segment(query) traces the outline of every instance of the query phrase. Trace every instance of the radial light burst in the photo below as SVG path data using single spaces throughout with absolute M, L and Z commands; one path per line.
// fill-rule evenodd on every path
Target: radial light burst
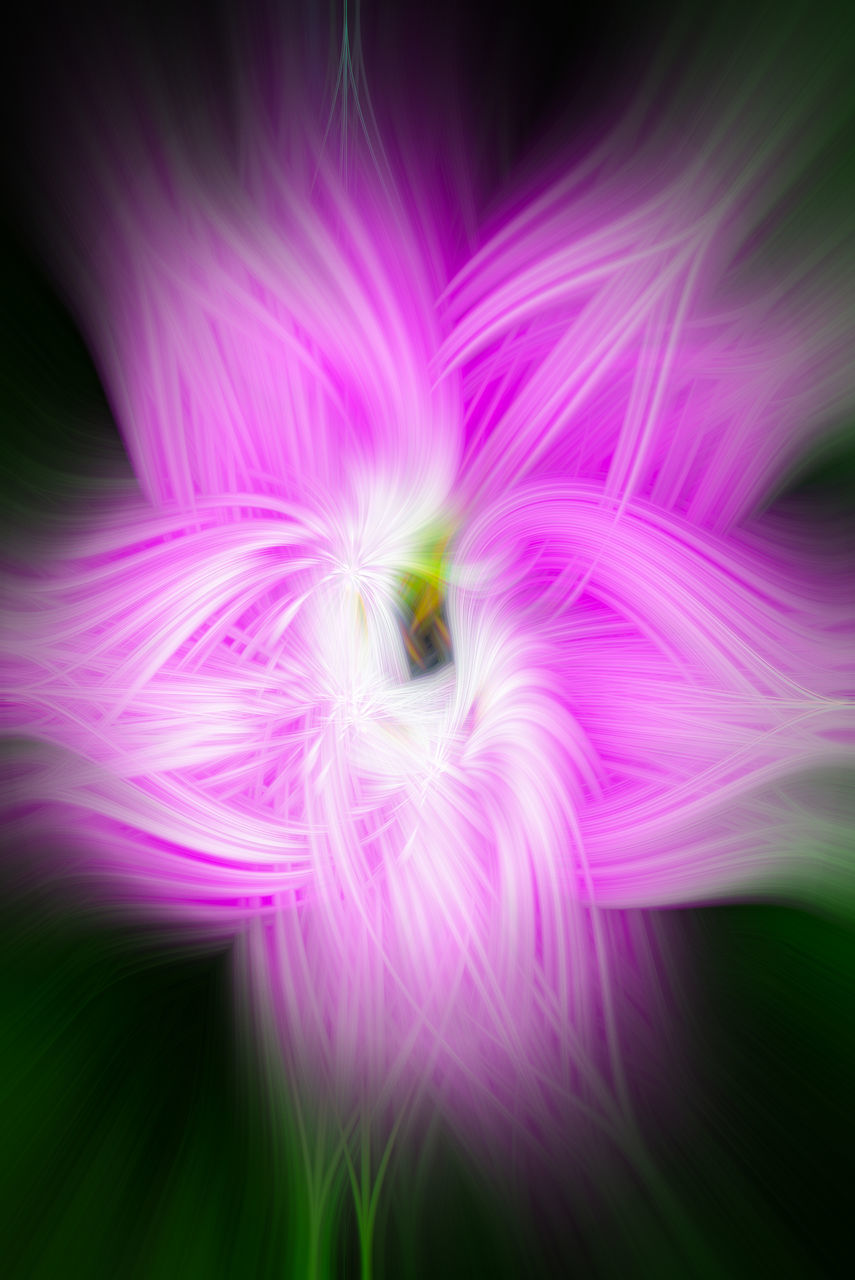
M 105 900 L 238 942 L 239 989 L 277 1040 L 284 1068 L 340 1114 L 396 1121 L 439 1108 L 473 1141 L 585 1152 L 632 1130 L 632 1069 L 668 1030 L 660 975 L 669 953 L 650 908 L 836 886 L 849 818 L 829 805 L 821 778 L 853 764 L 853 608 L 842 558 L 821 558 L 769 497 L 826 423 L 852 407 L 851 325 L 839 257 L 804 259 L 785 277 L 754 269 L 753 242 L 787 182 L 793 121 L 748 87 L 727 119 L 699 113 L 693 139 L 640 100 L 631 121 L 584 145 L 547 179 L 521 181 L 486 221 L 471 223 L 481 197 L 463 164 L 420 168 L 416 130 L 386 139 L 360 90 L 347 35 L 330 119 L 308 76 L 281 79 L 247 53 L 228 128 L 172 117 L 145 75 L 82 105 L 60 267 L 102 377 L 133 468 L 43 548 L 6 565 L 1 644 L 4 729 L 26 743 L 5 794 L 9 824 L 34 846 L 56 831 Z

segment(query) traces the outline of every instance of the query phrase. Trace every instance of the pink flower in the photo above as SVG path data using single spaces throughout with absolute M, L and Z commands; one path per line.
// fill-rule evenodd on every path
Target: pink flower
M 2 631 L 5 728 L 33 742 L 8 810 L 27 829 L 59 831 L 115 899 L 238 939 L 241 967 L 295 1070 L 330 1093 L 382 1105 L 425 1093 L 474 1126 L 510 1115 L 539 1138 L 557 1117 L 584 1116 L 609 1133 L 626 1108 L 625 1047 L 639 1053 L 656 1014 L 663 946 L 648 908 L 701 902 L 739 893 L 808 891 L 844 830 L 815 774 L 852 761 L 852 611 L 837 563 L 820 562 L 767 497 L 849 386 L 840 316 L 818 271 L 746 286 L 737 269 L 779 156 L 774 150 L 753 169 L 732 141 L 663 161 L 656 135 L 627 154 L 612 137 L 543 188 L 531 188 L 471 243 L 455 213 L 476 199 L 382 153 L 351 149 L 347 181 L 310 123 L 285 137 L 269 104 L 251 100 L 241 115 L 241 146 L 199 156 L 186 137 L 121 118 L 107 125 L 78 185 L 77 217 L 88 244 L 69 279 L 135 471 L 43 558 L 10 572 Z

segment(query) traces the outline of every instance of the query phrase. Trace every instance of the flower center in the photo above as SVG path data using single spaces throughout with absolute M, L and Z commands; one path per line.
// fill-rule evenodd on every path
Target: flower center
M 399 599 L 399 625 L 405 648 L 411 678 L 415 678 L 428 672 L 446 665 L 452 661 L 451 638 L 445 612 L 445 593 L 441 578 L 426 578 L 418 574 L 408 574 L 402 580 Z

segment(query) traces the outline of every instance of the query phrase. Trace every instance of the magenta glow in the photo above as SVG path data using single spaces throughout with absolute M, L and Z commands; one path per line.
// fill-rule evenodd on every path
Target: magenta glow
M 332 1091 L 380 1102 L 422 1094 L 487 1128 L 508 1116 L 533 1133 L 576 1111 L 612 1133 L 622 1107 L 623 1049 L 655 1024 L 660 940 L 644 909 L 806 887 L 837 854 L 844 821 L 811 794 L 814 776 L 853 761 L 853 612 L 840 563 L 817 558 L 766 499 L 831 410 L 851 401 L 846 310 L 818 268 L 797 273 L 788 287 L 739 277 L 740 256 L 780 162 L 784 139 L 752 161 L 751 137 L 668 155 L 655 129 L 627 151 L 617 133 L 570 164 L 557 180 L 515 190 L 486 230 L 462 225 L 479 200 L 459 165 L 451 192 L 418 159 L 349 142 L 346 173 L 311 110 L 287 102 L 293 133 L 280 132 L 260 76 L 240 111 L 242 147 L 197 155 L 189 136 L 161 137 L 154 122 L 101 124 L 72 211 L 92 247 L 64 268 L 135 472 L 45 552 L 8 567 L 1 643 L 4 729 L 31 742 L 5 805 L 20 834 L 61 831 L 107 896 L 238 940 L 241 971 L 296 1067 Z M 403 582 L 418 582 L 450 638 L 448 660 L 412 677 Z

